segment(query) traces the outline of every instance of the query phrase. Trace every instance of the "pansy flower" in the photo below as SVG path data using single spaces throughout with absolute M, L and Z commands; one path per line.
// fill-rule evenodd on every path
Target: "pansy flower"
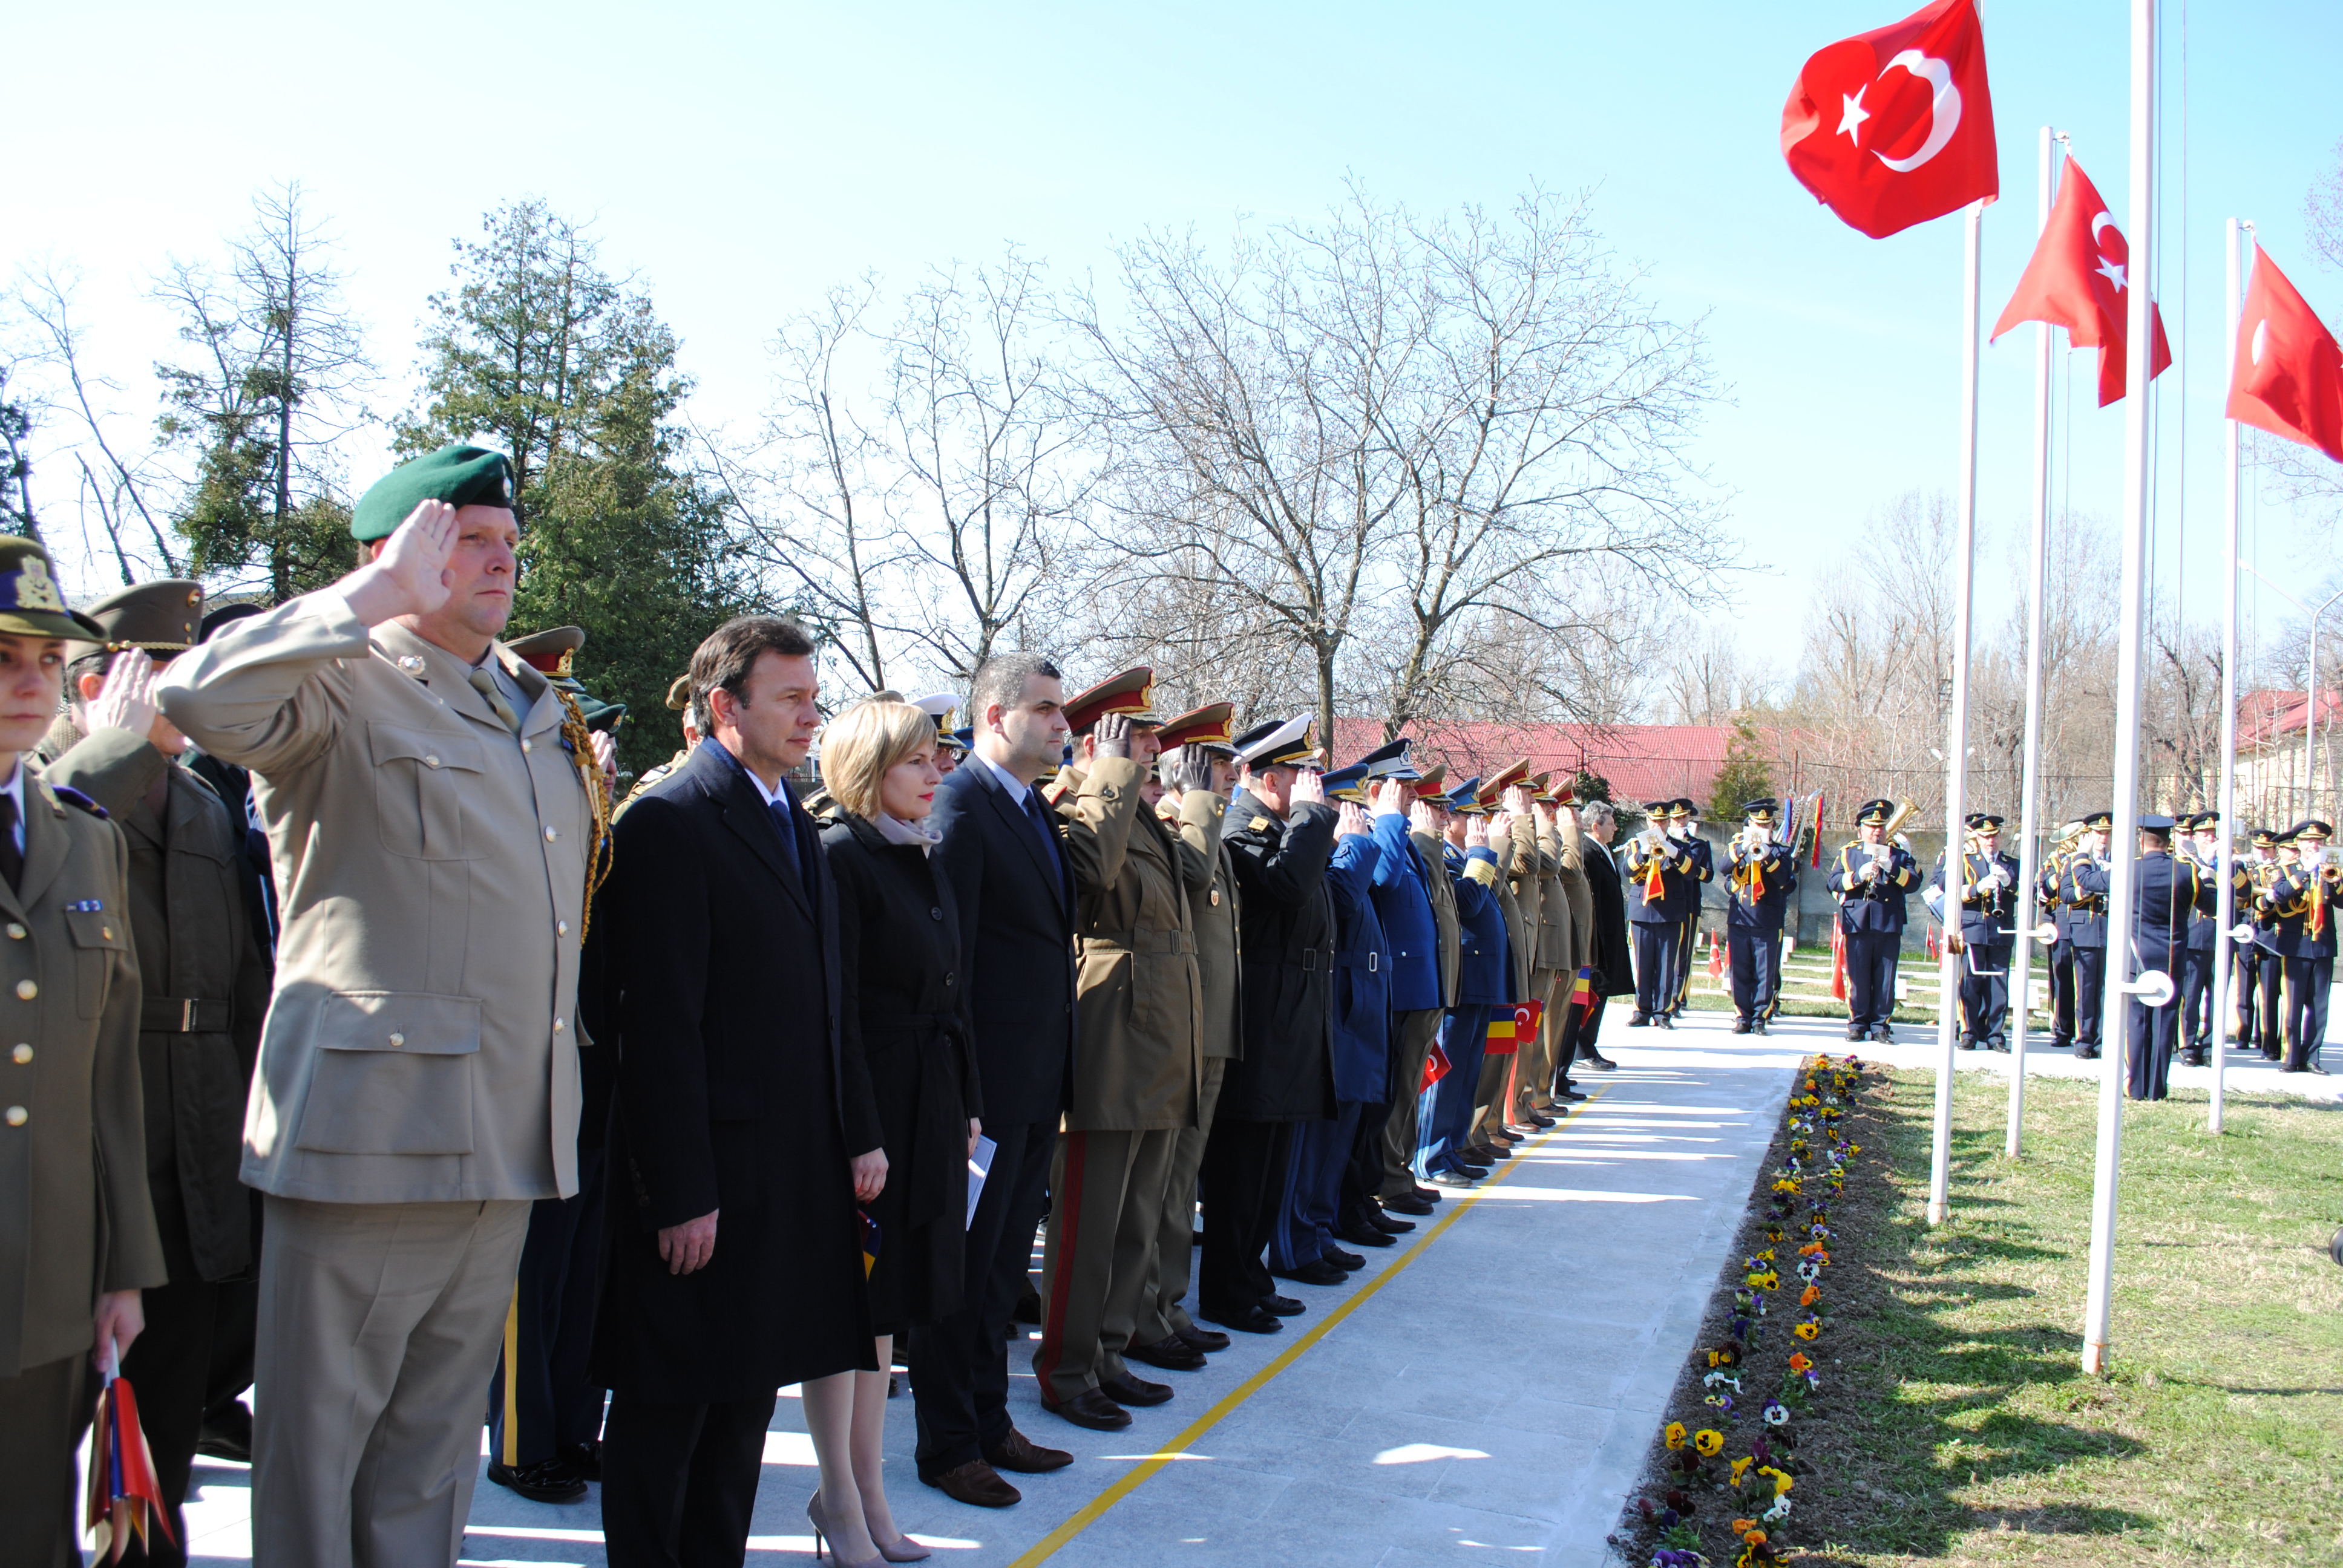
M 1789 1410 L 1777 1399 L 1768 1399 L 1762 1410 L 1762 1416 L 1767 1425 L 1778 1427 L 1786 1425 L 1790 1419 Z
M 1802 1341 L 1812 1342 L 1818 1336 L 1819 1325 L 1811 1321 L 1793 1324 L 1792 1331 L 1795 1336 Z
M 1665 1446 L 1672 1451 L 1681 1449 L 1686 1441 L 1686 1429 L 1681 1422 L 1671 1422 L 1665 1428 L 1664 1433 Z M 1794 1362 L 1802 1358 L 1794 1358 Z
M 1697 1451 L 1702 1456 L 1713 1458 L 1722 1450 L 1724 1440 L 1720 1432 L 1708 1429 L 1703 1429 L 1694 1434 L 1693 1441 Z
M 1813 1362 L 1802 1352 L 1793 1352 L 1789 1360 L 1789 1368 L 1794 1374 L 1804 1374 L 1812 1367 Z M 1671 1431 L 1680 1433 L 1680 1428 L 1672 1427 Z M 1670 1446 L 1676 1446 L 1672 1441 Z

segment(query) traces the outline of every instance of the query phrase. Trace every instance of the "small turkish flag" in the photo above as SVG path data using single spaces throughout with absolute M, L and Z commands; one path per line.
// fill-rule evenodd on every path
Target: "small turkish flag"
M 1795 177 L 1851 226 L 1876 239 L 1998 195 L 1997 158 L 1982 35 L 1973 0 L 1938 0 L 1899 23 L 1830 45 L 1808 58 L 1785 107 L 1781 132 L 1782 150 Z
M 2234 377 L 2226 411 L 2228 417 L 2318 449 L 2331 459 L 2343 463 L 2343 350 L 2290 283 L 2257 244 L 2239 323 Z
M 1991 333 L 1995 339 L 2022 322 L 2039 321 L 2067 329 L 2070 347 L 2100 348 L 2099 406 L 2106 407 L 2126 396 L 2127 367 L 2128 248 L 2105 204 L 2077 162 L 2069 159 L 2047 224 L 2014 295 Z M 2150 379 L 2168 367 L 2173 360 L 2158 309 L 2150 306 L 2155 336 Z

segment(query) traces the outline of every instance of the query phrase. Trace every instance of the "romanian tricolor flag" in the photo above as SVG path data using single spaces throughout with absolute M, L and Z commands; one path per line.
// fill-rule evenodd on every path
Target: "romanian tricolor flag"
M 84 1524 L 99 1561 L 120 1563 L 135 1533 L 143 1550 L 149 1546 L 148 1530 L 154 1527 L 176 1545 L 163 1492 L 140 1422 L 132 1384 L 118 1375 L 113 1347 L 109 1342 L 104 1388 L 98 1396 L 93 1419 Z
M 1502 1056 L 1514 1053 L 1518 1046 L 1516 1014 L 1512 1008 L 1502 1004 L 1493 1008 L 1487 1030 L 1487 1041 L 1484 1054 L 1488 1056 Z
M 1578 1013 L 1582 1025 L 1585 1016 L 1594 1007 L 1593 971 L 1591 965 L 1578 968 L 1570 996 L 1569 1006 Z

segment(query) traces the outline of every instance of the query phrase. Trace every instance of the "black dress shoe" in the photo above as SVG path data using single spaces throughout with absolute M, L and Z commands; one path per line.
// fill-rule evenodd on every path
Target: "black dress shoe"
M 1648 1027 L 1652 1020 L 1649 1015 L 1638 1011 L 1629 1019 L 1627 1027 Z
M 1588 1095 L 1571 1087 L 1565 1087 L 1556 1091 L 1554 1097 L 1557 1101 L 1582 1102 L 1588 1099 Z
M 1393 1236 L 1365 1221 L 1341 1229 L 1337 1233 L 1341 1239 L 1358 1246 L 1374 1248 L 1385 1248 L 1395 1244 Z
M 1012 1506 L 1022 1499 L 1021 1493 L 983 1460 L 973 1460 L 933 1476 L 920 1475 L 921 1482 L 941 1491 L 958 1502 L 975 1506 L 995 1508 Z
M 2073 1053 L 2077 1060 L 2097 1060 L 2102 1055 L 2098 1046 L 2085 1044 L 2077 1047 Z
M 251 1461 L 252 1417 L 249 1409 L 240 1400 L 205 1411 L 196 1451 L 206 1456 L 246 1463 Z
M 591 1482 L 601 1481 L 600 1439 L 558 1449 L 557 1453 L 580 1479 Z
M 1025 1293 L 1021 1297 L 1012 1313 L 1015 1322 L 1036 1325 L 1041 1324 L 1041 1304 L 1038 1292 L 1031 1288 L 1029 1275 Z
M 1259 1305 L 1262 1310 L 1274 1315 L 1282 1317 L 1300 1315 L 1307 1311 L 1306 1304 L 1298 1300 L 1273 1292 L 1260 1302 Z
M 1417 1216 L 1427 1216 L 1433 1211 L 1433 1203 L 1411 1192 L 1383 1200 L 1383 1206 L 1388 1211 Z
M 1872 1040 L 1878 1043 L 1894 1044 L 1894 1037 L 1891 1028 L 1885 1024 L 1875 1025 L 1872 1030 Z
M 1869 1039 L 1869 1030 L 1849 1023 L 1845 1032 L 1845 1040 L 1849 1042 L 1864 1042 Z
M 1582 1066 L 1596 1071 L 1607 1072 L 1616 1070 L 1618 1063 L 1597 1053 L 1582 1051 L 1574 1066 Z
M 1237 1331 L 1259 1334 L 1281 1332 L 1283 1325 L 1278 1317 L 1256 1305 L 1224 1312 L 1207 1307 L 1200 1307 L 1201 1314 L 1209 1320 Z
M 1473 1162 L 1486 1167 L 1493 1168 L 1496 1163 L 1513 1157 L 1510 1147 L 1501 1147 L 1493 1143 L 1482 1143 L 1468 1146 L 1462 1153 Z
M 1973 1037 L 1963 1035 L 1957 1040 L 1957 1050 L 1968 1051 L 1974 1051 L 1978 1048 L 1976 1040 Z
M 1746 1017 L 1736 1016 L 1730 1029 L 1730 1032 L 1738 1035 L 1750 1033 L 1753 1021 Z
M 588 1493 L 588 1483 L 557 1456 L 520 1468 L 492 1462 L 488 1468 L 488 1479 L 526 1499 L 541 1503 L 566 1504 L 583 1501 Z
M 1387 1237 L 1392 1237 L 1411 1232 L 1415 1227 L 1412 1221 L 1396 1219 L 1379 1210 L 1368 1216 L 1368 1223 L 1377 1231 Z
M 984 1459 L 993 1469 L 1028 1473 L 1041 1473 L 1063 1468 L 1072 1462 L 1073 1455 L 1069 1452 L 1045 1447 L 1033 1442 L 1013 1426 L 1007 1436 L 984 1452 Z
M 1654 1021 L 1658 1028 L 1673 1031 L 1674 1027 L 1674 1016 L 1669 1014 L 1661 1014 Z
M 1178 1372 L 1200 1371 L 1207 1364 L 1204 1355 L 1189 1345 L 1175 1333 L 1152 1344 L 1125 1346 L 1125 1357 L 1163 1370 Z
M 1204 1329 L 1192 1325 L 1188 1328 L 1174 1330 L 1175 1336 L 1199 1352 L 1208 1354 L 1227 1350 L 1232 1342 L 1228 1335 L 1215 1331 Z
M 2318 1057 L 2314 1055 L 2307 1061 L 2304 1070 L 2321 1076 L 2332 1075 L 2322 1065 Z
M 1453 1172 L 1471 1181 L 1478 1181 L 1487 1179 L 1491 1167 L 1464 1159 L 1460 1156 L 1454 1161 L 1452 1168 Z
M 2278 1061 L 2283 1059 L 2283 1051 L 2264 1048 L 2261 1053 L 2265 1060 L 2271 1061 Z
M 1363 1255 L 1329 1244 L 1322 1251 L 1321 1261 L 1332 1262 L 1346 1271 L 1353 1271 L 1363 1268 L 1365 1260 Z
M 1420 1201 L 1429 1204 L 1436 1204 L 1443 1201 L 1443 1194 L 1435 1188 L 1420 1184 L 1413 1188 L 1413 1195 Z
M 1121 1405 L 1147 1407 L 1167 1403 L 1173 1398 L 1175 1391 L 1169 1385 L 1140 1379 L 1127 1371 L 1121 1375 L 1101 1380 L 1100 1391 Z
M 1276 1277 L 1317 1286 L 1328 1286 L 1344 1282 L 1348 1277 L 1348 1271 L 1323 1259 L 1313 1259 L 1291 1270 L 1272 1268 L 1270 1271 Z
M 1078 1426 L 1103 1432 L 1120 1431 L 1131 1426 L 1132 1417 L 1101 1388 L 1083 1391 L 1073 1398 L 1058 1403 L 1042 1401 L 1042 1408 Z
M 1753 1021 L 1752 1031 L 1755 1035 L 1763 1036 L 1769 1034 L 1768 1020 L 1761 1019 Z
M 2207 1064 L 2207 1053 L 2200 1048 L 2190 1047 L 2181 1053 L 2181 1060 L 2184 1065 L 2194 1067 L 2202 1067 Z

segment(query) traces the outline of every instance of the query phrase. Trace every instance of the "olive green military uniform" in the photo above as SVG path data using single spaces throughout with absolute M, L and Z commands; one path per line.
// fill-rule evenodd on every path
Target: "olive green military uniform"
M 1558 823 L 1536 833 L 1541 866 L 1536 983 L 1534 992 L 1544 1004 L 1535 1044 L 1534 1065 L 1525 1065 L 1519 1078 L 1520 1105 L 1539 1111 L 1550 1106 L 1557 1066 L 1556 1049 L 1564 1010 L 1568 1004 L 1576 970 L 1576 930 L 1581 919 L 1576 906 L 1588 899 L 1575 830 Z
M 1538 853 L 1534 826 L 1526 817 L 1515 817 L 1505 840 L 1490 846 L 1499 859 L 1499 874 L 1493 890 L 1499 896 L 1508 936 L 1513 994 L 1518 998 L 1531 998 L 1535 953 L 1534 942 L 1538 910 Z M 1473 1142 L 1483 1142 L 1502 1131 L 1509 1111 L 1507 1090 L 1517 1070 L 1520 1040 L 1513 1053 L 1484 1055 L 1474 1103 Z
M 255 1439 L 254 1556 L 257 1566 L 417 1565 L 454 1562 L 478 1467 L 479 1427 L 532 1200 L 576 1192 L 579 1086 L 574 1010 L 593 813 L 587 758 L 564 740 L 561 707 L 543 677 L 493 644 L 482 668 L 519 732 L 470 681 L 473 667 L 394 621 L 367 629 L 338 590 L 327 588 L 239 623 L 175 662 L 160 686 L 166 713 L 209 753 L 251 769 L 284 904 L 276 985 L 246 1127 L 243 1178 L 266 1194 Z M 450 460 L 475 474 L 496 455 L 454 447 L 418 463 Z M 439 497 L 459 506 L 485 497 L 449 484 Z M 359 505 L 353 531 L 368 526 L 373 490 Z
M 162 1285 L 167 1274 L 146 1182 L 145 1114 L 138 1064 L 139 971 L 129 924 L 128 851 L 121 830 L 94 809 L 64 803 L 21 754 L 7 769 L 21 789 L 22 862 L 13 879 L 0 875 L 0 1558 L 32 1568 L 79 1565 L 75 1454 L 91 1414 L 94 1311 L 98 1294 Z M 43 638 L 97 635 L 97 627 L 67 612 L 36 545 L 0 538 L 0 631 Z M 5 811 L 13 852 L 19 806 L 10 799 Z

